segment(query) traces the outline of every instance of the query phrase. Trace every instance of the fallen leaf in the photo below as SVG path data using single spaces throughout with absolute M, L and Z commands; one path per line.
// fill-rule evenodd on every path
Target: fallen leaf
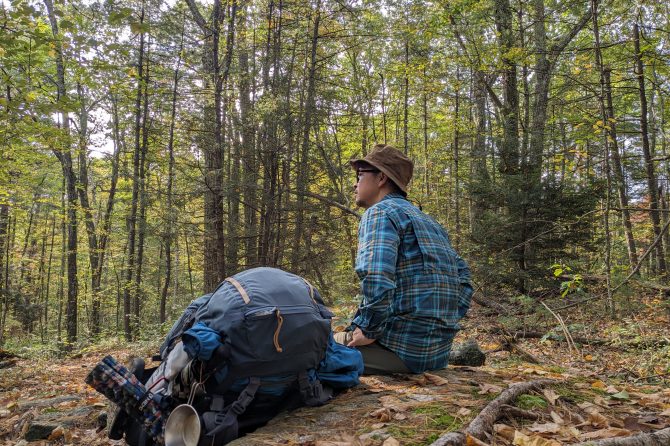
M 387 425 L 384 423 L 375 423 L 371 425 L 371 428 L 377 430 L 375 429 L 380 429 Z
M 391 414 L 388 408 L 384 407 L 379 409 L 378 409 L 370 413 L 369 416 L 377 418 L 381 421 L 384 422 L 389 421 L 391 418 Z
M 607 385 L 602 381 L 601 380 L 597 380 L 591 384 L 591 387 L 594 388 L 603 390 L 607 389 Z
M 378 409 L 376 409 L 369 413 L 368 416 L 375 417 L 377 417 L 382 414 L 389 411 L 388 410 L 386 407 L 381 407 Z
M 561 397 L 556 392 L 551 389 L 543 389 L 543 394 L 551 405 L 555 405 L 556 401 Z
M 610 395 L 611 398 L 618 400 L 628 400 L 631 398 L 630 397 L 627 391 L 624 390 L 617 393 L 613 394 Z
M 406 410 L 413 405 L 411 403 L 403 402 L 395 396 L 387 395 L 388 396 L 383 396 L 379 398 L 379 399 L 382 404 L 382 406 L 388 409 L 401 412 Z
M 472 412 L 471 410 L 463 407 L 457 411 L 457 415 L 461 417 L 465 417 L 470 415 Z
M 551 417 L 554 422 L 558 424 L 564 424 L 565 422 L 563 418 L 558 414 L 554 411 L 551 411 L 550 414 Z
M 482 441 L 470 435 L 471 434 L 466 434 L 466 446 L 490 446 L 489 444 Z
M 412 375 L 408 376 L 408 379 L 413 382 L 420 386 L 425 386 L 428 382 L 425 375 Z
M 449 384 L 449 381 L 441 376 L 429 373 L 424 373 L 423 376 L 431 383 L 437 386 L 441 386 L 444 385 Z
M 47 440 L 52 441 L 56 440 L 62 437 L 65 437 L 65 429 L 63 426 L 59 425 L 54 429 L 48 437 Z
M 670 408 L 666 409 L 662 412 L 661 411 L 660 415 L 666 417 L 670 417 Z
M 626 429 L 616 428 L 607 428 L 591 432 L 581 434 L 579 438 L 583 441 L 593 440 L 598 439 L 621 437 L 629 436 L 632 432 Z
M 385 391 L 387 389 L 377 388 L 369 388 L 365 390 L 370 393 L 380 393 Z
M 504 424 L 500 423 L 498 424 L 494 424 L 493 429 L 495 433 L 508 440 L 511 441 L 514 439 L 515 433 L 515 429 L 511 426 Z
M 639 421 L 643 423 L 647 423 L 656 424 L 659 422 L 658 416 L 654 415 L 649 415 L 642 417 Z
M 534 423 L 528 427 L 528 430 L 539 433 L 557 433 L 561 430 L 561 426 L 556 423 L 544 423 L 540 424 L 538 423 Z
M 490 393 L 495 394 L 502 392 L 502 387 L 495 385 L 487 383 L 481 383 L 483 384 L 479 384 L 480 390 L 478 394 L 482 395 Z
M 638 421 L 637 417 L 631 416 L 627 417 L 623 420 L 623 422 L 624 428 L 631 431 L 641 431 L 642 429 Z
M 557 440 L 547 439 L 539 436 L 530 436 L 526 435 L 519 431 L 515 431 L 513 441 L 513 445 L 518 446 L 562 446 Z
M 348 441 L 344 441 L 322 440 L 316 440 L 313 444 L 316 446 L 352 446 L 352 442 Z
M 562 427 L 559 433 L 560 439 L 565 440 L 571 440 L 578 439 L 580 434 L 579 430 L 573 426 L 562 426 Z
M 404 413 L 396 413 L 393 417 L 394 421 L 395 420 L 401 421 L 404 420 L 408 418 Z
M 617 388 L 611 385 L 604 390 L 609 394 L 615 394 L 620 392 Z
M 400 444 L 398 440 L 392 437 L 388 437 L 383 443 L 382 446 L 400 446 Z
M 588 413 L 588 421 L 592 426 L 600 428 L 604 428 L 609 427 L 609 422 L 607 418 L 601 414 L 597 410 L 593 410 Z
M 611 402 L 611 401 L 604 398 L 600 396 L 596 396 L 594 399 L 594 403 L 600 406 L 605 407 L 609 407 Z

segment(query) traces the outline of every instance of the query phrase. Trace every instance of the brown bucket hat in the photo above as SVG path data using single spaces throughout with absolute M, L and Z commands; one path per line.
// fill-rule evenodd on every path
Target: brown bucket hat
M 368 155 L 361 159 L 354 159 L 349 161 L 353 169 L 358 169 L 364 163 L 372 166 L 385 174 L 407 195 L 407 187 L 412 177 L 413 171 L 413 162 L 405 155 L 400 151 L 392 146 L 378 143 Z

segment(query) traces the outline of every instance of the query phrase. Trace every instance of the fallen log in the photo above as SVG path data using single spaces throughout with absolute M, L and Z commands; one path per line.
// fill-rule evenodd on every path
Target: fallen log
M 643 433 L 627 437 L 607 438 L 609 439 L 594 440 L 570 445 L 573 446 L 666 446 L 670 444 L 670 428 L 667 428 L 651 433 Z
M 450 432 L 440 437 L 429 446 L 461 446 L 465 444 L 468 435 L 480 440 L 484 441 L 491 432 L 494 424 L 504 413 L 507 407 L 511 404 L 521 395 L 541 388 L 547 385 L 556 382 L 551 380 L 537 380 L 535 381 L 525 382 L 514 384 L 505 390 L 485 407 L 463 432 Z
M 650 348 L 661 347 L 670 345 L 670 339 L 653 339 L 636 341 L 622 342 L 598 338 L 590 338 L 574 336 L 572 338 L 576 343 L 590 345 L 603 345 L 611 347 L 622 348 L 626 349 L 631 348 Z M 498 334 L 516 339 L 546 339 L 558 342 L 567 342 L 565 336 L 550 333 L 546 333 L 535 331 L 525 331 L 509 332 L 500 328 L 497 328 L 487 331 L 492 334 Z

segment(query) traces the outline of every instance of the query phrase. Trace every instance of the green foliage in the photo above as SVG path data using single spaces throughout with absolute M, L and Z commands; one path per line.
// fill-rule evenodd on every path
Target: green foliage
M 515 403 L 518 408 L 525 410 L 530 410 L 545 409 L 548 407 L 548 403 L 542 398 L 538 396 L 534 395 L 527 394 L 523 394 L 517 398 Z

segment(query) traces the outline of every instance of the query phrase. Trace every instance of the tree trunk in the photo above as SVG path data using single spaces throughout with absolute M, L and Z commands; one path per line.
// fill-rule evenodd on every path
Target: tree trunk
M 149 118 L 149 101 L 148 90 L 150 78 L 149 73 L 149 58 L 150 42 L 147 46 L 146 62 L 146 66 L 144 74 L 144 79 L 141 83 L 143 86 L 143 105 L 141 130 L 142 138 L 140 157 L 139 175 L 139 190 L 138 217 L 136 270 L 134 280 L 134 297 L 133 302 L 134 328 L 134 338 L 138 337 L 140 332 L 141 308 L 144 294 L 141 287 L 143 277 L 144 255 L 147 222 L 146 217 L 148 202 L 147 188 L 149 163 L 148 156 L 148 137 L 149 131 L 147 122 Z
M 124 318 L 124 333 L 127 341 L 132 341 L 133 337 L 132 310 L 132 303 L 137 291 L 134 286 L 133 276 L 135 272 L 135 254 L 137 221 L 140 187 L 140 166 L 141 144 L 142 103 L 143 91 L 142 85 L 143 81 L 145 33 L 141 32 L 138 52 L 137 75 L 137 88 L 135 106 L 134 148 L 133 161 L 133 182 L 130 214 L 128 218 L 128 234 L 126 264 L 124 282 L 123 304 Z M 144 23 L 144 6 L 140 14 L 140 24 Z
M 640 46 L 640 35 L 638 25 L 636 22 L 633 27 L 633 36 L 635 53 L 636 71 L 639 86 L 640 108 L 640 128 L 642 143 L 642 147 L 650 199 L 650 213 L 655 237 L 658 238 L 661 230 L 660 217 L 658 210 L 659 197 L 657 181 L 649 141 L 648 126 L 648 114 L 643 64 Z M 664 277 L 666 273 L 666 265 L 663 244 L 661 240 L 656 246 L 658 271 Z
M 165 248 L 165 281 L 161 291 L 160 298 L 159 320 L 162 325 L 166 320 L 166 309 L 167 299 L 172 273 L 172 245 L 174 241 L 176 220 L 173 205 L 173 193 L 174 171 L 175 160 L 174 153 L 174 133 L 176 121 L 176 108 L 178 95 L 179 73 L 182 60 L 181 55 L 183 50 L 184 38 L 185 20 L 182 26 L 179 50 L 176 67 L 174 71 L 168 140 L 167 148 L 168 152 L 168 174 L 166 196 L 166 227 L 164 232 L 163 241 Z
M 255 147 L 255 131 L 252 120 L 253 107 L 250 97 L 251 93 L 250 85 L 253 78 L 249 68 L 249 53 L 247 47 L 247 40 L 243 37 L 247 34 L 246 17 L 246 10 L 240 14 L 239 33 L 242 39 L 238 45 L 238 59 L 240 74 L 238 85 L 240 98 L 240 118 L 242 129 L 242 155 L 244 166 L 242 184 L 242 191 L 244 199 L 244 243 L 245 265 L 248 268 L 258 265 L 257 252 L 258 240 L 257 197 L 258 178 Z
M 5 274 L 8 274 L 9 253 L 7 248 L 9 244 L 9 205 L 6 203 L 0 203 L 0 304 L 0 348 L 4 343 L 4 337 L 6 317 L 9 307 L 9 291 L 6 285 Z
M 227 235 L 227 245 L 224 275 L 228 276 L 237 273 L 239 268 L 239 236 L 240 214 L 240 171 L 241 151 L 239 139 L 234 133 L 233 126 L 229 125 L 231 135 L 227 138 L 230 149 L 228 156 L 228 165 L 230 170 L 227 182 L 226 192 L 228 208 Z M 237 2 L 232 0 L 230 13 L 228 17 L 228 31 L 226 35 L 226 52 L 223 65 L 222 82 L 222 91 L 227 86 L 232 60 L 232 56 L 235 38 L 235 26 L 237 18 Z M 225 132 L 225 114 L 228 109 L 228 100 L 224 99 L 222 126 L 222 132 Z
M 605 200 L 604 205 L 603 222 L 605 237 L 605 251 L 604 255 L 605 259 L 606 285 L 607 298 L 606 303 L 611 317 L 615 316 L 615 308 L 612 296 L 611 277 L 611 237 L 609 220 L 610 206 L 611 175 L 610 166 L 610 157 L 609 140 L 605 133 L 603 140 L 604 149 L 605 171 L 607 183 Z M 598 0 L 591 0 L 592 19 L 595 44 L 595 49 L 596 65 L 600 73 L 600 93 L 599 100 L 600 110 L 603 122 L 607 122 L 607 115 L 605 105 L 605 79 L 600 44 L 598 14 Z
M 76 210 L 78 197 L 77 190 L 77 180 L 73 165 L 71 152 L 68 139 L 70 134 L 69 115 L 67 111 L 62 111 L 61 116 L 63 132 L 66 138 L 65 147 L 53 150 L 60 163 L 66 183 L 67 199 L 67 274 L 68 286 L 66 310 L 67 342 L 71 344 L 77 340 L 78 302 L 77 255 L 78 244 L 77 239 L 77 215 Z M 58 95 L 57 102 L 62 102 L 66 97 L 64 58 L 63 60 L 62 44 L 59 38 L 58 24 L 52 0 L 44 0 L 47 10 L 54 40 L 55 50 L 55 59 L 57 72 L 56 81 Z
M 193 0 L 186 0 L 195 20 L 205 37 L 203 48 L 202 61 L 204 69 L 204 91 L 210 91 L 213 87 L 213 95 L 206 97 L 203 112 L 204 131 L 199 141 L 200 149 L 203 154 L 205 166 L 204 213 L 204 224 L 205 230 L 203 247 L 204 253 L 204 276 L 203 286 L 205 293 L 213 290 L 217 284 L 225 278 L 225 253 L 223 195 L 223 162 L 224 156 L 222 134 L 222 97 L 223 83 L 220 75 L 219 46 L 221 26 L 224 16 L 220 0 L 215 0 L 208 23 L 204 18 Z
M 408 123 L 409 94 L 409 42 L 406 38 L 404 48 L 404 86 L 403 129 L 403 151 L 407 156 L 409 148 Z
M 91 276 L 92 310 L 91 308 L 91 333 L 95 337 L 100 333 L 100 278 L 98 274 L 101 269 L 99 264 L 100 258 L 100 254 L 96 230 L 88 195 L 89 191 L 88 172 L 88 152 L 87 148 L 88 130 L 88 112 L 82 86 L 78 83 L 77 88 L 80 103 L 79 124 L 79 145 L 78 149 L 79 155 L 79 188 L 78 186 L 79 199 L 84 215 L 85 225 L 88 238 L 88 247 Z
M 515 42 L 513 34 L 512 13 L 509 0 L 495 0 L 495 12 L 494 16 L 496 29 L 499 35 L 499 45 L 503 67 L 502 71 L 503 99 L 502 116 L 503 124 L 503 138 L 500 149 L 501 162 L 499 166 L 501 173 L 512 174 L 517 172 L 519 165 L 519 143 L 518 136 L 519 114 L 519 102 L 517 86 L 517 68 L 516 63 L 509 55 L 515 46 Z
M 320 0 L 317 0 L 315 8 L 316 13 L 313 26 L 308 74 L 307 90 L 302 131 L 302 145 L 298 159 L 296 185 L 297 192 L 296 207 L 296 218 L 291 265 L 295 271 L 302 270 L 302 243 L 304 236 L 304 229 L 305 199 L 310 173 L 309 165 L 310 143 L 310 134 L 313 124 L 313 118 L 316 113 L 315 94 L 317 59 L 317 53 L 319 34 L 319 26 L 321 17 Z
M 631 270 L 637 265 L 638 259 L 628 207 L 628 199 L 624 172 L 619 151 L 616 126 L 616 117 L 615 117 L 611 91 L 610 69 L 605 68 L 603 72 L 607 106 L 606 115 L 607 119 L 606 124 L 612 145 L 611 152 L 613 164 L 614 177 L 618 194 L 627 246 L 629 261 Z
M 460 110 L 460 68 L 457 66 L 457 87 L 455 92 L 454 115 L 454 128 L 453 151 L 453 171 L 452 176 L 454 179 L 454 204 L 455 226 L 455 231 L 454 246 L 458 251 L 460 243 L 461 224 L 460 209 L 460 183 L 459 166 L 460 134 L 459 130 Z

